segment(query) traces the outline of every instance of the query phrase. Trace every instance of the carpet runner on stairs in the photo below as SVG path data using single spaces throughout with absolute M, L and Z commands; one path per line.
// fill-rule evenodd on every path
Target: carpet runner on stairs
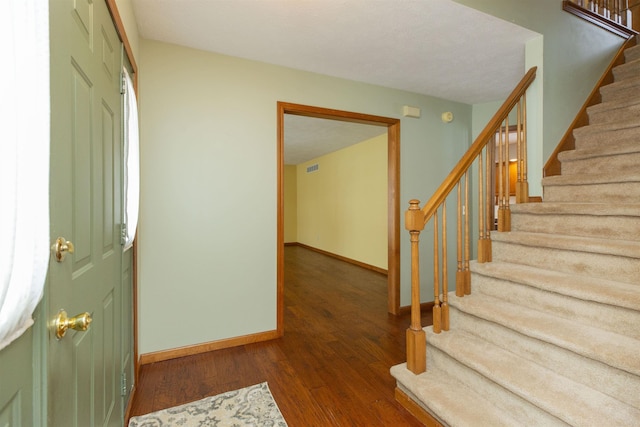
M 427 327 L 427 372 L 414 376 L 403 363 L 390 369 L 399 388 L 442 424 L 454 426 L 516 425 L 640 426 L 640 45 L 625 50 L 625 64 L 614 68 L 614 82 L 601 89 L 602 102 L 588 109 L 590 124 L 575 130 L 575 150 L 561 153 L 562 175 L 543 178 L 544 202 L 512 205 L 512 231 L 507 233 L 492 232 L 493 262 L 482 264 L 471 262 L 473 294 L 460 299 L 450 292 L 451 331 L 435 334 Z

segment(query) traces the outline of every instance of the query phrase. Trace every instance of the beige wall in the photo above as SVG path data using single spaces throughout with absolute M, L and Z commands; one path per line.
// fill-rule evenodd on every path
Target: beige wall
M 387 267 L 387 138 L 385 134 L 301 164 L 297 168 L 297 234 L 298 242 L 332 253 L 384 269 Z M 307 167 L 316 163 L 320 166 L 316 172 L 307 173 Z
M 297 232 L 297 169 L 295 165 L 285 165 L 284 170 L 284 192 L 283 196 L 284 200 L 284 243 L 294 243 L 298 241 Z

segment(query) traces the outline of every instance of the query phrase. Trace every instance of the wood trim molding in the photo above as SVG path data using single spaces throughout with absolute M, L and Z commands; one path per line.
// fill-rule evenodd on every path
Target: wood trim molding
M 117 7 L 116 0 L 105 0 L 120 39 L 124 46 L 124 48 L 130 63 L 133 69 L 133 73 L 137 75 L 138 70 L 134 55 L 121 18 Z M 136 81 L 137 84 L 137 78 Z
M 131 418 L 131 414 L 132 406 L 134 400 L 133 398 L 135 394 L 137 388 L 136 384 L 137 384 L 137 378 L 135 383 L 133 384 L 129 399 L 126 406 L 125 411 L 124 419 L 126 424 L 128 425 L 129 419 Z
M 277 330 L 270 331 L 225 339 L 189 346 L 143 354 L 140 357 L 140 364 L 143 365 L 172 359 L 199 354 L 216 350 L 234 347 L 261 342 L 276 339 L 282 336 Z
M 543 177 L 561 175 L 561 164 L 557 156 L 561 152 L 575 149 L 575 139 L 573 135 L 573 130 L 589 124 L 589 120 L 587 112 L 587 108 L 601 102 L 600 88 L 614 81 L 613 72 L 613 68 L 624 63 L 624 50 L 636 44 L 636 37 L 634 36 L 628 39 L 619 49 L 606 70 L 594 87 L 581 108 L 546 163 L 543 169 Z
M 399 315 L 400 303 L 400 203 L 399 199 L 400 191 L 400 119 L 344 111 L 277 101 L 277 169 L 277 293 L 277 306 L 278 330 L 283 329 L 284 315 L 284 218 L 284 189 L 283 185 L 284 163 L 284 114 L 288 114 L 366 124 L 387 127 L 388 133 L 388 269 L 388 312 L 395 315 Z
M 445 427 L 440 423 L 430 414 L 423 408 L 407 395 L 407 394 L 397 387 L 396 386 L 395 393 L 395 398 L 398 403 L 402 406 L 417 419 L 427 427 Z
M 284 246 L 299 246 L 312 251 L 334 258 L 350 264 L 352 264 L 384 275 L 388 275 L 388 270 L 372 265 L 365 263 L 346 257 L 333 253 L 298 242 L 294 243 L 289 243 Z
M 400 301 L 400 185 L 400 120 L 396 120 L 388 126 L 388 211 L 387 215 L 388 219 L 387 223 L 388 239 L 388 260 L 387 264 L 388 288 L 388 300 L 387 311 L 392 314 L 399 315 Z
M 638 34 L 638 32 L 613 21 L 598 14 L 582 7 L 569 0 L 564 0 L 562 4 L 562 9 L 597 26 L 626 39 L 630 37 Z

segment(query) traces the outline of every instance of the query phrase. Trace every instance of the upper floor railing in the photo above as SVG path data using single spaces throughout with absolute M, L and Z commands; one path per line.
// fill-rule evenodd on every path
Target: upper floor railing
M 417 374 L 426 371 L 426 335 L 421 325 L 420 302 L 420 276 L 419 235 L 429 221 L 433 223 L 433 253 L 434 287 L 433 330 L 436 334 L 449 329 L 448 283 L 449 279 L 447 253 L 447 199 L 457 207 L 456 220 L 457 248 L 456 296 L 460 297 L 471 293 L 471 285 L 469 265 L 470 253 L 470 174 L 475 163 L 477 172 L 478 210 L 477 220 L 474 224 L 478 232 L 477 262 L 491 262 L 491 230 L 510 231 L 510 202 L 512 198 L 518 203 L 528 202 L 526 131 L 526 91 L 535 78 L 537 67 L 529 70 L 430 199 L 421 209 L 419 200 L 411 200 L 405 215 L 405 228 L 410 232 L 411 250 L 411 323 L 407 333 L 407 368 Z
M 640 30 L 640 0 L 563 0 L 563 10 L 564 10 L 580 17 L 625 38 L 638 33 Z

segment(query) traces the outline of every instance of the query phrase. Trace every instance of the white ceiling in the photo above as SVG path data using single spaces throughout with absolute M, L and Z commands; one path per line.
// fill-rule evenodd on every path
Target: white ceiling
M 323 155 L 372 138 L 388 132 L 386 127 L 353 123 L 341 121 L 315 118 L 286 114 L 284 125 L 284 140 L 285 146 L 284 150 L 285 164 L 296 165 Z
M 317 73 L 473 104 L 504 99 L 524 74 L 524 46 L 536 33 L 449 0 L 132 0 L 140 37 Z M 296 154 L 293 145 L 301 147 L 308 157 L 328 152 L 315 152 L 308 147 L 328 147 L 327 137 L 335 138 L 335 130 L 324 129 L 325 125 L 337 122 L 295 116 L 287 118 L 285 130 L 285 156 Z M 347 128 L 355 131 L 350 143 L 362 133 L 369 134 L 358 125 L 349 124 Z M 284 159 L 287 164 L 296 164 L 299 160 Z

